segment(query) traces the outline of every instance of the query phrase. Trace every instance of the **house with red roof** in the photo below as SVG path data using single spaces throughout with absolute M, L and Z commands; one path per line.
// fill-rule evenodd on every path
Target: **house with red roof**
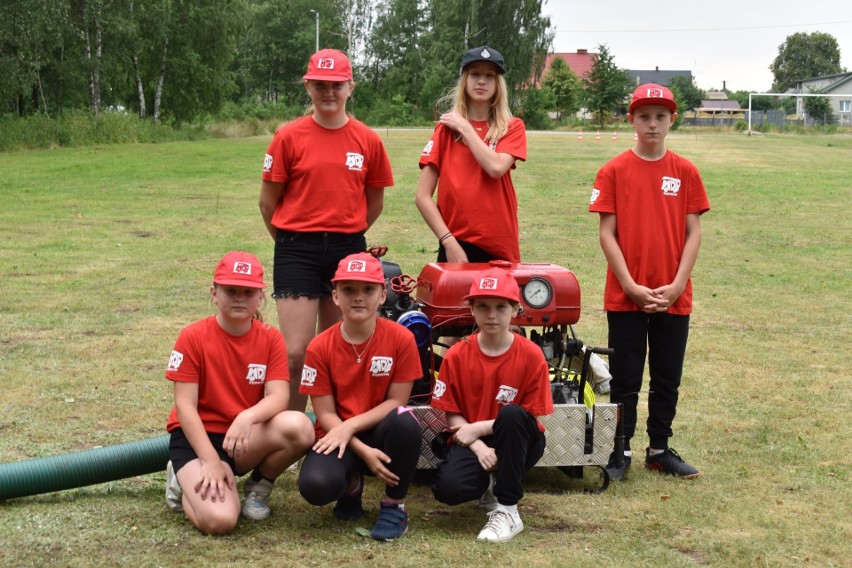
M 541 77 L 546 75 L 554 59 L 558 58 L 562 59 L 575 74 L 581 79 L 589 72 L 597 59 L 599 54 L 589 52 L 585 49 L 578 49 L 576 53 L 547 53 Z M 536 88 L 541 86 L 540 78 L 535 83 Z

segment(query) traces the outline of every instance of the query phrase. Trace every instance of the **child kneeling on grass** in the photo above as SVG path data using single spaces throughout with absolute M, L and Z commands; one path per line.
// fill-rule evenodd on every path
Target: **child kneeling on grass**
M 362 496 L 365 473 L 370 473 L 386 484 L 385 497 L 381 502 L 378 517 L 370 535 L 377 540 L 392 540 L 402 536 L 408 531 L 408 517 L 404 502 L 419 459 L 421 444 L 421 428 L 411 409 L 406 407 L 414 381 L 423 375 L 413 334 L 401 324 L 376 316 L 386 297 L 385 280 L 380 260 L 367 253 L 359 253 L 342 258 L 334 276 L 332 298 L 342 312 L 343 320 L 327 329 L 311 341 L 307 349 L 300 391 L 310 396 L 316 419 L 316 441 L 303 462 L 299 478 L 299 491 L 309 503 L 320 506 L 336 501 L 333 513 L 338 520 L 356 520 L 363 517 Z
M 234 477 L 253 471 L 245 485 L 245 502 L 242 507 L 243 516 L 258 521 L 270 515 L 268 500 L 275 479 L 306 452 L 313 440 L 312 424 L 303 412 L 286 411 L 289 397 L 287 354 L 283 338 L 278 329 L 260 321 L 258 312 L 263 300 L 263 269 L 257 258 L 249 253 L 235 251 L 225 255 L 217 265 L 210 294 L 218 313 L 184 328 L 177 339 L 169 361 L 166 378 L 174 382 L 175 406 L 170 415 L 167 428 L 171 435 L 167 468 L 166 499 L 170 509 L 185 512 L 190 521 L 202 532 L 215 535 L 230 534 L 235 528 L 242 508 Z
M 489 511 L 487 522 L 476 540 L 491 542 L 507 542 L 522 531 L 524 526 L 516 507 L 523 494 L 524 473 L 533 467 L 543 455 L 545 444 L 544 428 L 536 417 L 554 412 L 547 363 L 540 348 L 532 342 L 509 330 L 511 319 L 517 315 L 520 303 L 519 288 L 513 276 L 503 269 L 493 268 L 477 274 L 465 299 L 469 303 L 479 331 L 454 345 L 447 352 L 434 388 L 431 406 L 445 411 L 452 436 L 445 458 L 438 469 L 438 478 L 432 489 L 437 501 L 452 505 L 479 499 L 479 505 Z

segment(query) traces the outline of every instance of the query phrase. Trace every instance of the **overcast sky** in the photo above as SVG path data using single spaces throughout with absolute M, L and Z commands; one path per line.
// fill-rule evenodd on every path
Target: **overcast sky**
M 741 0 L 629 2 L 625 0 L 548 0 L 543 9 L 544 15 L 548 15 L 555 30 L 554 52 L 574 52 L 582 48 L 596 53 L 598 45 L 605 44 L 618 67 L 631 69 L 690 70 L 698 87 L 705 90 L 721 89 L 724 80 L 729 90 L 768 91 L 774 81 L 769 66 L 778 54 L 778 49 L 788 36 L 798 32 L 811 33 L 819 31 L 832 35 L 838 41 L 842 65 L 852 72 L 852 4 L 842 0 Z

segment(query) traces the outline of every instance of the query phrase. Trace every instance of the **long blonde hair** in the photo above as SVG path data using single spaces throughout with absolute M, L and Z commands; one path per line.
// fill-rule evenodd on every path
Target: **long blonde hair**
M 490 105 L 489 120 L 489 129 L 485 136 L 485 141 L 490 144 L 494 144 L 508 132 L 509 123 L 513 117 L 508 105 L 508 87 L 503 74 L 497 74 L 496 81 L 496 90 Z M 469 66 L 462 71 L 456 85 L 446 94 L 439 99 L 436 105 L 439 111 L 450 108 L 469 121 L 468 104 L 468 96 L 465 89 L 470 70 Z

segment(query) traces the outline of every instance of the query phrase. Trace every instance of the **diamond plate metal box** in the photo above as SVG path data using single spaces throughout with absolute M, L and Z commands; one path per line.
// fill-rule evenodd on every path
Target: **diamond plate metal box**
M 590 445 L 591 453 L 585 454 L 586 438 L 586 407 L 578 404 L 564 405 L 555 405 L 554 413 L 541 419 L 546 431 L 546 445 L 544 455 L 536 466 L 578 466 L 605 465 L 613 448 L 617 417 L 617 408 L 615 404 L 602 403 L 593 405 Z M 420 456 L 417 469 L 435 469 L 440 462 L 432 452 L 431 445 L 435 436 L 446 429 L 446 420 L 443 412 L 427 406 L 412 407 L 421 424 L 422 435 Z

